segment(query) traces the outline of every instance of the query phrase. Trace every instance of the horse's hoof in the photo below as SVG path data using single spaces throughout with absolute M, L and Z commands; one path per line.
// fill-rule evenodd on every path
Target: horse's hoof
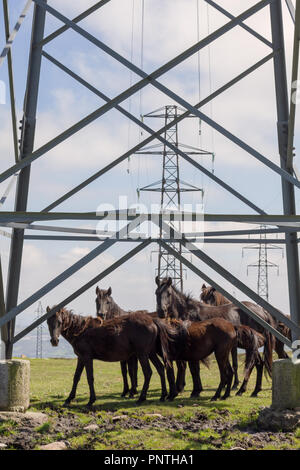
M 168 401 L 173 401 L 177 395 L 178 394 L 174 395 L 168 395 L 167 398 Z
M 212 401 L 217 401 L 218 397 L 214 396 L 209 400 Z
M 257 398 L 258 396 L 258 392 L 256 393 L 253 392 L 251 395 L 251 397 Z
M 190 396 L 190 398 L 198 398 L 199 397 L 201 392 L 192 392 Z
M 137 405 L 139 405 L 145 402 L 146 400 L 146 398 L 139 398 L 136 402 Z
M 164 395 L 160 397 L 160 402 L 164 402 L 166 398 L 166 396 Z
M 230 395 L 225 395 L 220 398 L 222 400 L 226 400 Z
M 70 405 L 70 401 L 68 401 L 66 400 L 63 404 L 62 406 L 65 407 L 69 407 Z
M 123 391 L 121 395 L 121 397 L 124 397 L 122 398 L 126 397 L 126 396 L 129 391 Z
M 243 396 L 241 395 L 245 392 L 239 390 L 236 394 L 236 396 Z

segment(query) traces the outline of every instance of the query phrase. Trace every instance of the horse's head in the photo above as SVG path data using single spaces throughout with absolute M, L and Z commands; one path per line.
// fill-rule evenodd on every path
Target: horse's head
M 104 320 L 106 319 L 111 309 L 112 302 L 112 298 L 111 296 L 112 290 L 110 286 L 108 290 L 100 289 L 97 285 L 96 290 L 96 311 L 97 317 L 99 317 Z
M 202 286 L 200 298 L 201 301 L 206 304 L 213 305 L 215 304 L 215 294 L 216 290 L 215 288 L 211 286 L 206 286 L 204 283 Z
M 59 341 L 59 337 L 61 333 L 63 321 L 62 318 L 62 310 L 58 310 L 60 311 L 55 312 L 51 317 L 47 319 L 47 322 L 51 339 L 50 340 L 52 346 L 58 346 Z M 51 309 L 48 305 L 46 310 L 48 313 Z
M 173 295 L 172 279 L 171 277 L 160 280 L 158 275 L 155 280 L 157 285 L 157 288 L 155 292 L 156 296 L 157 306 L 157 313 L 160 318 L 164 318 L 168 315 L 168 311 L 169 311 L 172 304 L 172 293 Z

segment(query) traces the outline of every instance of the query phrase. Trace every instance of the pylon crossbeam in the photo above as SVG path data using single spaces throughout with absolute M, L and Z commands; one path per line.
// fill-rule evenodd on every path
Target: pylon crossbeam
M 15 212 L 0 212 L 0 224 L 22 224 L 13 227 L 10 271 L 15 274 L 15 280 L 8 278 L 8 289 L 14 292 L 6 306 L 7 313 L 0 312 L 0 326 L 12 322 L 20 310 L 16 300 L 18 291 L 24 233 L 27 224 L 32 228 L 33 222 L 39 220 L 97 220 L 100 215 L 92 213 L 48 213 L 53 209 L 130 156 L 137 152 L 157 138 L 164 147 L 164 157 L 166 161 L 165 195 L 169 197 L 168 204 L 175 204 L 181 182 L 175 170 L 179 156 L 183 158 L 257 213 L 255 223 L 269 223 L 276 226 L 277 233 L 285 233 L 290 301 L 292 320 L 287 319 L 266 301 L 247 288 L 217 263 L 208 257 L 200 250 L 193 250 L 193 254 L 226 279 L 232 281 L 243 292 L 292 328 L 294 334 L 299 336 L 300 313 L 299 268 L 297 246 L 298 242 L 299 220 L 295 210 L 294 188 L 300 188 L 300 181 L 295 177 L 291 162 L 292 126 L 289 127 L 289 142 L 287 146 L 287 124 L 292 122 L 289 113 L 283 38 L 281 0 L 262 0 L 236 17 L 212 0 L 205 1 L 229 19 L 227 23 L 162 66 L 148 74 L 79 26 L 79 22 L 109 2 L 105 0 L 100 1 L 72 20 L 68 19 L 44 0 L 33 0 L 35 4 L 31 50 L 30 71 L 26 89 L 25 109 L 22 128 L 20 160 L 0 175 L 0 182 L 20 171 Z M 43 155 L 68 139 L 114 107 L 149 133 L 149 137 L 54 201 L 39 213 L 31 213 L 27 211 L 30 165 Z M 188 117 L 197 117 L 278 175 L 282 180 L 284 215 L 269 215 L 262 209 L 193 159 L 192 152 L 186 152 L 179 145 L 176 136 L 178 123 Z M 271 59 L 274 65 L 280 161 L 279 166 L 201 111 L 200 109 Z M 158 81 L 162 76 L 236 27 L 241 27 L 258 40 L 271 48 L 271 53 L 243 72 L 196 105 L 192 105 L 170 89 Z M 41 60 L 42 55 L 107 102 L 38 149 L 34 151 L 35 105 L 39 90 L 38 82 Z M 141 78 L 139 81 L 113 98 L 109 98 L 41 49 L 69 28 L 74 31 Z M 122 108 L 120 104 L 150 84 L 176 103 L 181 114 L 174 118 L 171 107 L 167 108 L 169 122 L 156 132 Z M 193 267 L 182 255 L 181 249 L 191 242 L 187 239 L 181 239 L 177 244 L 177 231 L 173 223 L 177 220 L 175 215 L 170 223 L 172 230 L 167 244 L 163 239 L 159 240 L 160 249 L 168 252 L 169 267 L 174 270 L 174 276 L 182 275 L 182 265 Z M 246 24 L 246 20 L 268 6 L 270 10 L 272 37 L 271 42 Z M 46 13 L 63 22 L 63 26 L 46 37 L 43 33 L 43 23 Z M 206 220 L 218 220 L 254 223 L 254 218 L 247 215 L 205 215 Z M 10 346 L 26 334 L 27 329 L 14 338 L 14 326 L 10 324 L 8 342 Z M 53 288 L 68 274 L 64 272 L 45 289 L 39 290 L 31 296 L 31 300 L 49 288 Z M 262 254 L 263 271 L 268 264 L 267 257 Z M 153 117 L 163 115 L 160 108 L 152 113 Z M 104 241 L 104 247 L 115 242 L 118 238 Z M 139 250 L 150 243 L 151 239 L 140 243 Z M 75 263 L 70 269 L 70 275 L 79 267 Z M 133 250 L 127 255 L 127 260 L 138 251 Z M 243 231 L 231 231 L 234 237 Z M 218 241 L 210 234 L 210 242 Z M 134 220 L 127 214 L 125 220 Z M 39 326 L 36 322 L 28 328 Z M 265 243 L 274 241 L 264 238 Z M 166 223 L 161 220 L 160 228 Z M 298 8 L 293 12 L 296 18 Z M 172 150 L 175 155 L 172 163 Z M 75 296 L 84 291 L 78 290 Z M 232 242 L 224 239 L 223 243 Z M 72 295 L 65 300 L 73 299 Z

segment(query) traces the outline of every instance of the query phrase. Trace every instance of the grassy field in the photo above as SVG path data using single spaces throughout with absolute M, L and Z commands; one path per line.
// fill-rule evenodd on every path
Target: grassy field
M 59 440 L 65 440 L 70 449 L 148 449 L 152 450 L 223 449 L 241 448 L 246 449 L 300 449 L 300 429 L 293 433 L 269 432 L 259 429 L 256 420 L 261 407 L 269 406 L 271 401 L 271 382 L 264 377 L 263 389 L 258 398 L 251 398 L 250 394 L 254 387 L 256 373 L 252 374 L 248 390 L 242 397 L 235 396 L 235 391 L 227 401 L 210 402 L 219 381 L 219 375 L 216 363 L 212 359 L 210 369 L 201 367 L 203 385 L 205 389 L 199 399 L 189 398 L 192 387 L 191 375 L 188 371 L 185 391 L 172 402 L 160 403 L 160 384 L 157 372 L 153 371 L 147 402 L 140 406 L 136 406 L 136 399 L 121 398 L 122 382 L 119 363 L 94 362 L 95 387 L 97 398 L 92 411 L 85 408 L 89 395 L 85 372 L 79 384 L 76 398 L 69 408 L 61 408 L 70 391 L 76 363 L 76 359 L 31 359 L 31 404 L 30 411 L 40 411 L 49 415 L 49 420 L 41 426 L 32 430 L 31 437 L 26 448 L 38 449 L 40 445 Z M 18 427 L 12 422 L 0 423 L 0 438 L 5 437 L 10 448 L 22 448 Z M 139 369 L 139 390 L 143 381 L 142 373 Z M 83 429 L 90 424 L 98 425 L 91 430 Z M 243 369 L 242 357 L 240 357 L 240 377 Z

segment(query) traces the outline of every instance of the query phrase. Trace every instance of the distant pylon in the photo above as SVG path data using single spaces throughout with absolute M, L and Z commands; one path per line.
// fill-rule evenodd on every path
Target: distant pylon
M 263 243 L 263 240 L 266 239 L 265 224 L 260 226 L 261 231 L 260 236 L 261 244 L 245 247 L 244 246 L 243 250 L 250 249 L 258 250 L 259 254 L 258 261 L 254 263 L 248 264 L 247 269 L 247 276 L 249 272 L 249 268 L 255 268 L 258 270 L 257 283 L 257 294 L 266 300 L 269 301 L 269 269 L 275 268 L 277 270 L 277 274 L 279 274 L 279 266 L 276 264 L 268 260 L 268 250 L 272 249 L 278 250 L 282 250 L 283 255 L 283 249 L 276 245 L 269 244 Z
M 42 345 L 42 341 L 43 325 L 41 324 L 37 327 L 36 332 L 36 358 L 42 358 L 43 356 Z M 43 315 L 45 313 L 43 308 L 42 305 L 41 301 L 39 301 L 38 304 L 37 310 L 35 311 L 36 315 L 36 319 L 40 319 Z
M 157 155 L 162 155 L 162 180 L 150 184 L 142 188 L 138 188 L 138 193 L 141 191 L 160 192 L 161 196 L 160 207 L 162 212 L 169 211 L 180 210 L 181 200 L 181 193 L 197 191 L 203 193 L 203 189 L 182 181 L 180 177 L 179 164 L 180 158 L 179 153 L 171 149 L 165 144 L 155 144 L 144 148 L 136 154 Z M 183 149 L 186 154 L 191 155 L 204 155 L 214 157 L 213 153 L 193 147 L 179 143 L 178 138 L 178 127 L 177 123 L 169 128 L 167 127 L 169 123 L 177 119 L 185 110 L 176 105 L 169 105 L 144 115 L 143 118 L 156 118 L 163 119 L 165 128 L 164 139 L 175 147 Z M 157 274 L 160 279 L 171 276 L 174 286 L 183 292 L 183 267 L 181 262 L 174 256 L 169 254 L 169 252 L 160 246 L 158 253 L 158 263 Z M 182 255 L 181 243 L 170 243 L 170 247 Z M 178 226 L 173 225 L 174 229 L 181 232 L 180 221 Z M 163 231 L 161 227 L 159 237 L 163 239 Z

